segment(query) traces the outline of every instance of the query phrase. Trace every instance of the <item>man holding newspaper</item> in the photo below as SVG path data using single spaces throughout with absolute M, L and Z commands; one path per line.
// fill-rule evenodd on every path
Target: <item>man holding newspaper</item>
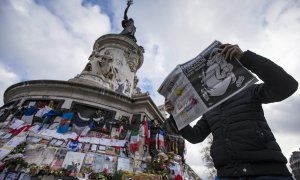
M 277 102 L 281 101 L 292 95 L 297 90 L 298 86 L 297 81 L 280 67 L 273 62 L 266 58 L 249 51 L 243 52 L 238 45 L 223 44 L 218 51 L 222 54 L 229 63 L 238 61 L 247 69 L 258 76 L 264 82 L 259 84 L 252 84 L 214 107 L 203 114 L 201 119 L 192 127 L 188 125 L 182 128 L 177 128 L 173 115 L 176 110 L 176 105 L 170 100 L 166 98 L 165 105 L 166 111 L 171 114 L 169 119 L 165 121 L 187 140 L 193 144 L 202 142 L 211 132 L 213 136 L 213 142 L 211 148 L 211 154 L 219 180 L 240 179 L 249 179 L 260 180 L 264 179 L 291 180 L 292 176 L 286 166 L 287 160 L 284 156 L 272 133 L 264 116 L 262 104 Z M 235 83 L 236 79 L 231 79 L 230 83 Z

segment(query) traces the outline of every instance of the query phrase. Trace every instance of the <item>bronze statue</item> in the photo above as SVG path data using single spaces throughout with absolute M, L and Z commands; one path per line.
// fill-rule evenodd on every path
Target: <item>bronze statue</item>
M 124 28 L 122 32 L 120 34 L 126 35 L 127 36 L 133 40 L 135 43 L 136 41 L 136 39 L 134 35 L 136 31 L 136 27 L 134 25 L 134 20 L 131 18 L 128 19 L 127 13 L 129 8 L 131 4 L 133 4 L 132 0 L 128 0 L 126 10 L 125 8 L 124 15 L 124 19 L 122 21 L 122 27 Z

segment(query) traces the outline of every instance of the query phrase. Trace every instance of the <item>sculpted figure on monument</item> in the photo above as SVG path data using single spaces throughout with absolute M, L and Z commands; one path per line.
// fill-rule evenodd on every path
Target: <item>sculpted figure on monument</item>
M 138 50 L 134 49 L 132 50 L 128 50 L 124 51 L 124 56 L 126 59 L 128 65 L 131 71 L 132 72 L 136 72 L 137 70 L 138 54 Z
M 134 76 L 134 85 L 133 83 L 134 94 L 141 94 L 142 93 L 141 90 L 137 85 L 139 81 L 140 80 L 136 77 L 138 76 Z
M 100 53 L 100 52 L 93 51 L 90 57 L 89 58 L 90 61 L 86 66 L 84 70 L 85 71 L 92 72 L 90 73 L 95 74 L 101 77 L 103 81 L 104 80 L 113 80 L 118 72 L 116 68 L 112 65 L 113 59 L 113 58 L 110 53 L 109 50 L 106 50 L 102 56 Z
M 124 28 L 122 32 L 120 34 L 126 35 L 127 36 L 133 40 L 135 43 L 136 41 L 136 39 L 134 35 L 136 31 L 136 28 L 134 24 L 134 20 L 131 18 L 128 19 L 127 12 L 131 4 L 133 4 L 132 0 L 129 0 L 127 3 L 127 7 L 124 12 L 124 18 L 122 22 L 122 27 Z

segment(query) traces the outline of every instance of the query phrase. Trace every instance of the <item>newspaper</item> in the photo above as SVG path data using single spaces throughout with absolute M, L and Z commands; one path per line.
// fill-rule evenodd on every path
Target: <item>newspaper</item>
M 163 82 L 158 91 L 162 95 L 174 105 L 174 110 L 171 114 L 175 120 L 178 129 L 180 130 L 191 122 L 229 98 L 251 85 L 258 81 L 257 79 L 250 71 L 243 67 L 241 63 L 237 60 L 227 61 L 224 56 L 220 52 L 220 46 L 222 43 L 218 41 L 215 41 L 197 56 L 191 60 L 183 64 L 177 65 L 175 69 L 171 72 Z

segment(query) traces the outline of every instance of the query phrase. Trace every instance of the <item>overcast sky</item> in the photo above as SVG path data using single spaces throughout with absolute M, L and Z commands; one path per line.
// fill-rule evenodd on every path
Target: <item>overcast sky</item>
M 300 38 L 300 1 L 294 0 L 283 1 L 279 0 L 225 0 L 221 1 L 213 0 L 208 1 L 200 0 L 135 0 L 133 6 L 129 8 L 128 16 L 133 18 L 137 27 L 136 38 L 139 45 L 143 46 L 145 50 L 143 66 L 139 70 L 137 74 L 140 80 L 139 85 L 143 91 L 148 91 L 157 105 L 163 104 L 163 97 L 158 94 L 157 90 L 162 81 L 177 64 L 185 62 L 193 58 L 214 40 L 218 40 L 224 43 L 239 44 L 242 50 L 251 50 L 272 60 L 300 81 L 300 50 L 299 46 Z M 0 0 L 0 89 L 1 99 L 6 88 L 15 83 L 26 80 L 43 79 L 68 80 L 81 72 L 87 62 L 95 40 L 102 35 L 110 33 L 118 33 L 122 31 L 121 22 L 127 0 Z M 300 105 L 300 91 L 298 90 L 294 95 L 282 102 L 264 106 L 266 117 L 286 157 L 289 158 L 292 152 L 300 149 L 300 113 L 298 113 Z M 188 144 L 187 162 L 201 177 L 205 179 L 205 171 L 199 154 L 202 144 L 193 145 Z M 2 99 L 0 105 L 4 105 Z

